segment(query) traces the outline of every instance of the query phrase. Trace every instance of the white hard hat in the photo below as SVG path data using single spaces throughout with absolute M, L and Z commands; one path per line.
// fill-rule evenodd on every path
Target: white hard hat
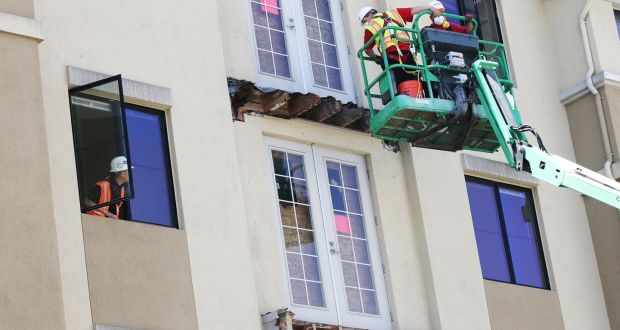
M 363 23 L 363 20 L 366 15 L 371 11 L 377 11 L 375 8 L 368 6 L 361 8 L 358 14 L 359 21 Z
M 434 0 L 430 2 L 429 5 L 430 6 L 435 8 L 442 12 L 446 11 L 445 10 L 445 8 L 441 2 L 437 0 Z
M 124 156 L 117 156 L 112 159 L 110 163 L 110 172 L 113 173 L 119 172 L 123 171 L 128 170 L 128 165 L 127 158 Z

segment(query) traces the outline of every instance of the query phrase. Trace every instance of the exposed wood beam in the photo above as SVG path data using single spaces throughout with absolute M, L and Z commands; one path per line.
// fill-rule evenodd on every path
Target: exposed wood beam
M 319 105 L 310 111 L 308 113 L 307 118 L 319 122 L 323 122 L 335 115 L 341 110 L 342 106 L 341 102 L 331 97 L 328 97 Z

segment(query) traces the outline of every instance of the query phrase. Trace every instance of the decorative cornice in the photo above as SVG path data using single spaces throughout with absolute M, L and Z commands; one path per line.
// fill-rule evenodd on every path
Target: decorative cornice
M 44 40 L 43 36 L 40 22 L 32 18 L 16 15 L 4 12 L 0 12 L 0 33 L 3 32 L 25 37 L 33 39 L 39 42 Z
M 587 86 L 586 82 L 583 81 L 566 89 L 560 92 L 560 101 L 565 105 L 569 104 L 589 93 L 590 93 Z M 615 87 L 620 88 L 620 75 L 607 71 L 603 71 L 596 74 L 592 77 L 593 82 L 596 88 L 599 88 L 603 86 L 611 86 Z

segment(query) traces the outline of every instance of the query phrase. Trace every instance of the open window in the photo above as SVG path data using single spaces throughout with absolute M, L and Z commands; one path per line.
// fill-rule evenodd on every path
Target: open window
M 130 155 L 128 142 L 126 138 L 127 132 L 121 77 L 119 75 L 74 88 L 69 90 L 70 104 L 78 182 L 81 210 L 84 213 L 102 208 L 111 205 L 117 205 L 134 197 L 133 190 Z M 121 191 L 115 194 L 104 192 L 101 187 L 101 195 L 108 195 L 108 198 L 88 198 L 89 191 L 94 184 L 109 176 L 112 172 L 110 166 L 113 159 L 121 156 L 125 157 L 127 161 L 127 169 L 129 176 L 129 181 L 124 184 Z
M 81 212 L 104 217 L 111 217 L 108 212 L 121 219 L 141 222 L 176 228 L 178 224 L 171 164 L 169 150 L 165 112 L 124 103 L 120 75 L 69 90 Z M 125 178 L 118 175 L 124 170 Z

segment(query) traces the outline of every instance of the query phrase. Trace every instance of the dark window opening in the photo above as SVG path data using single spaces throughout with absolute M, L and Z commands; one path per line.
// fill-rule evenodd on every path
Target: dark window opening
M 484 40 L 502 43 L 502 38 L 495 0 L 444 0 L 442 1 L 447 13 L 461 15 L 471 13 L 478 22 L 478 26 L 477 35 Z M 464 25 L 463 21 L 452 19 L 448 19 L 453 23 Z
M 549 289 L 549 284 L 531 190 L 514 186 L 466 176 L 466 183 L 483 277 L 486 279 L 545 289 Z
M 616 10 L 615 9 L 614 13 L 617 30 L 618 36 L 620 39 L 620 11 Z
M 123 103 L 121 78 L 119 76 L 70 90 L 70 100 L 81 212 L 104 217 L 110 217 L 178 228 L 166 125 L 164 112 Z
M 94 212 L 103 207 L 108 207 L 112 212 L 117 205 L 122 208 L 122 202 L 133 197 L 129 153 L 126 138 L 126 127 L 123 109 L 123 100 L 121 80 L 121 76 L 116 76 L 70 90 L 70 104 L 76 162 L 80 197 L 81 211 L 85 213 L 90 211 Z M 112 162 L 116 157 L 125 157 L 125 164 L 129 177 L 128 182 L 122 183 L 120 187 L 113 185 L 106 187 L 93 188 L 97 182 L 110 181 L 114 181 L 112 173 L 118 173 L 110 167 Z M 92 192 L 97 188 L 101 193 Z M 104 197 L 97 196 L 91 197 L 96 194 Z

